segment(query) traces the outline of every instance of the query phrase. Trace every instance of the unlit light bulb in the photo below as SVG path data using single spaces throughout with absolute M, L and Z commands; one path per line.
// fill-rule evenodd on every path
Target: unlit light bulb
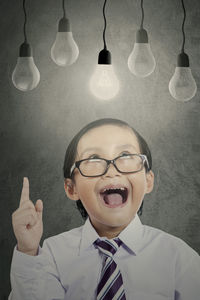
M 111 99 L 117 95 L 119 91 L 119 82 L 114 70 L 113 66 L 111 63 L 111 56 L 110 52 L 104 49 L 99 54 L 98 64 L 97 65 L 93 75 L 92 76 L 89 83 L 90 89 L 94 96 L 98 98 L 103 100 L 107 100 Z
M 196 93 L 197 89 L 197 86 L 189 66 L 189 59 L 187 55 L 188 54 L 182 53 L 178 55 L 178 63 L 174 73 L 169 83 L 169 89 L 170 93 L 174 99 L 184 102 L 188 101 L 194 97 Z
M 26 91 L 33 90 L 38 84 L 40 80 L 40 75 L 39 71 L 34 62 L 34 60 L 32 54 L 31 46 L 27 43 L 23 43 L 20 47 L 20 52 L 19 56 L 17 60 L 17 63 L 12 75 L 12 79 L 14 86 L 18 89 L 22 91 Z
M 141 29 L 137 31 L 136 36 L 136 42 L 132 51 L 128 59 L 128 65 L 129 69 L 135 76 L 140 77 L 146 77 L 150 75 L 154 70 L 156 65 L 155 59 L 151 50 L 150 44 L 148 42 L 148 37 L 147 33 L 145 29 Z
M 74 40 L 72 32 L 70 30 L 70 24 L 68 19 L 64 17 L 59 21 L 58 30 L 58 32 L 57 32 L 55 41 L 51 49 L 51 57 L 54 62 L 59 66 L 68 66 L 73 64 L 77 59 L 79 54 L 79 50 L 77 45 L 75 41 Z

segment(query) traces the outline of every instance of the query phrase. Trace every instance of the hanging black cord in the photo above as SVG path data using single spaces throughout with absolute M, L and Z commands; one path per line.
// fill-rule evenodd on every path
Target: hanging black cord
M 25 6 L 25 0 L 23 0 L 23 4 L 24 18 L 24 24 L 23 28 L 24 34 L 24 42 L 27 43 L 26 27 L 27 20 L 27 16 Z
M 144 0 L 141 0 L 141 8 L 142 16 L 140 28 L 143 29 L 144 15 L 143 1 Z
M 107 0 L 104 1 L 103 10 L 104 24 L 103 39 L 104 45 L 104 49 L 107 50 L 106 42 L 105 39 L 105 35 L 107 24 L 107 23 L 105 15 L 105 8 Z
M 66 16 L 65 4 L 65 0 L 62 0 L 63 14 L 64 19 Z
M 185 33 L 184 28 L 186 17 L 186 12 L 184 2 L 185 1 L 181 0 L 182 4 L 183 11 L 184 15 L 182 25 L 182 32 L 183 36 L 182 49 L 181 48 L 182 53 L 184 53 L 185 39 Z

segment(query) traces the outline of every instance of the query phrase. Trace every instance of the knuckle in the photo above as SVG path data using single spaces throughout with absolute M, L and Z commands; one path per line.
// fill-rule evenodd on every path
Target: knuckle
M 12 213 L 12 220 L 14 220 L 15 219 L 17 215 L 19 210 L 18 209 L 16 210 Z
M 14 218 L 16 213 L 16 212 L 15 210 L 12 214 L 12 218 Z
M 15 214 L 13 212 L 12 217 L 12 224 L 16 223 L 15 222 Z
M 36 213 L 31 210 L 29 214 L 30 217 L 34 220 L 36 220 Z

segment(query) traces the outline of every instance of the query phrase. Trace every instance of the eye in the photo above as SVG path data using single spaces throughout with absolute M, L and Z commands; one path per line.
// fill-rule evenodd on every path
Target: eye
M 120 153 L 120 156 L 125 157 L 127 157 L 132 154 L 128 151 L 122 151 L 124 152 Z
M 101 159 L 100 158 L 100 156 L 96 154 L 91 154 L 93 155 L 90 155 L 87 159 L 92 161 L 97 160 Z
M 93 158 L 91 159 L 95 158 L 93 159 L 99 158 L 101 157 L 97 154 L 93 154 L 89 156 L 88 159 Z
M 123 153 L 125 154 L 121 154 L 118 159 L 120 161 L 128 161 L 126 160 L 131 158 L 131 156 L 127 153 Z

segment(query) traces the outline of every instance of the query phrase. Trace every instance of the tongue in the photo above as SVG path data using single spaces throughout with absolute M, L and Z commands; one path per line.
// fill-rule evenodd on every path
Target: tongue
M 119 205 L 123 203 L 123 199 L 121 195 L 117 193 L 113 193 L 105 195 L 104 199 L 107 204 L 112 205 Z

